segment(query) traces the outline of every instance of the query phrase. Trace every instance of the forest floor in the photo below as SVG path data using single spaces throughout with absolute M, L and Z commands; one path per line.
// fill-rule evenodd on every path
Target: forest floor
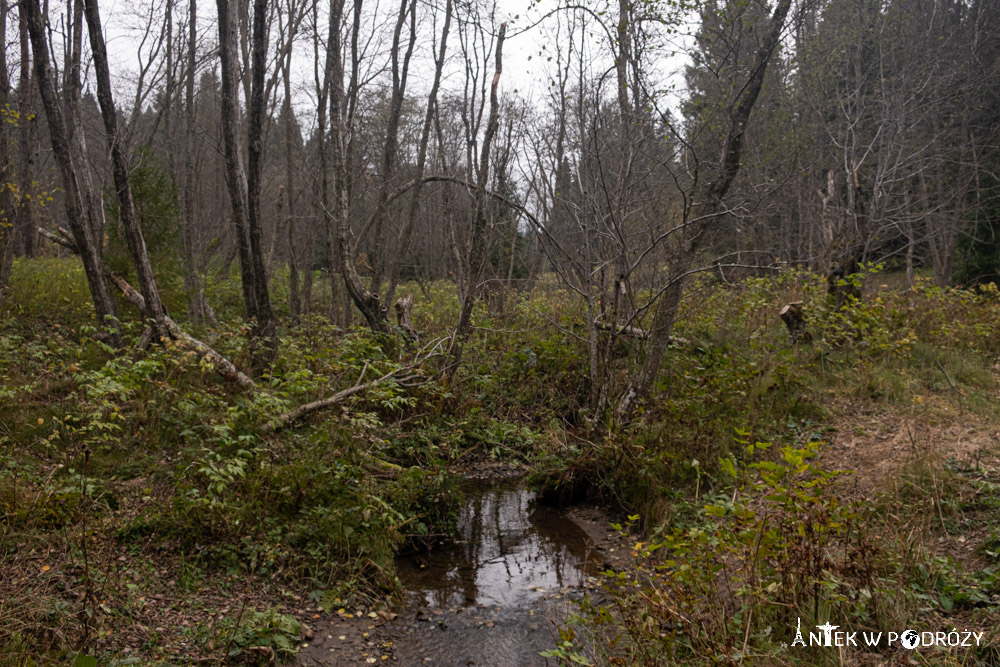
M 72 259 L 17 263 L 0 330 L 0 665 L 229 663 L 414 664 L 455 655 L 441 626 L 505 655 L 518 645 L 538 664 L 942 664 L 998 664 L 1000 655 L 1000 300 L 996 295 L 920 286 L 912 290 L 871 288 L 847 311 L 825 309 L 822 278 L 801 274 L 729 287 L 704 283 L 685 304 L 677 327 L 685 342 L 669 350 L 662 382 L 637 419 L 621 426 L 589 413 L 587 355 L 579 305 L 564 291 L 548 287 L 497 312 L 478 311 L 463 366 L 449 387 L 432 381 L 412 389 L 387 382 L 275 434 L 262 428 L 279 413 L 407 364 L 407 346 L 378 340 L 359 327 L 341 331 L 316 315 L 282 327 L 280 356 L 256 393 L 237 393 L 185 351 L 168 346 L 119 355 L 94 340 L 84 280 Z M 495 563 L 560 561 L 577 579 L 527 585 L 534 593 L 511 603 L 416 605 L 407 596 L 424 584 L 406 571 L 430 562 L 436 552 L 465 560 L 461 566 L 435 560 L 435 572 L 485 572 Z M 791 649 L 796 619 L 807 629 L 828 622 L 856 631 L 981 631 L 979 647 Z M 248 367 L 248 347 L 238 313 L 239 283 L 227 280 L 209 295 L 227 328 L 197 332 L 241 367 Z M 450 285 L 415 291 L 414 323 L 427 339 L 446 334 L 458 307 Z M 490 558 L 469 550 L 468 510 L 491 503 L 513 513 L 494 524 L 507 546 Z M 791 299 L 807 302 L 814 342 L 793 348 L 774 313 Z M 527 474 L 515 494 L 487 502 L 468 489 Z M 635 361 L 632 341 L 621 341 L 608 365 L 609 378 L 626 378 Z M 122 306 L 126 340 L 139 340 L 142 325 Z M 184 311 L 177 294 L 171 312 Z

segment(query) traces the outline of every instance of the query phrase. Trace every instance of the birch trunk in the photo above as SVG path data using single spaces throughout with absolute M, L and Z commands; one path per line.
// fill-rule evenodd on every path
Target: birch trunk
M 21 0 L 20 5 L 22 20 L 26 22 L 32 46 L 35 76 L 47 120 L 54 157 L 62 178 L 67 219 L 76 245 L 78 249 L 95 306 L 99 327 L 104 328 L 114 346 L 121 345 L 115 305 L 103 268 L 99 250 L 86 214 L 76 165 L 71 148 L 68 129 L 63 108 L 58 99 L 51 69 L 45 26 L 38 0 Z

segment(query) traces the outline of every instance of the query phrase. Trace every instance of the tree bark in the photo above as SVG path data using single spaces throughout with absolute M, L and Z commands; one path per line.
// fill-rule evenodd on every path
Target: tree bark
M 472 222 L 472 229 L 466 289 L 457 325 L 453 335 L 449 353 L 451 360 L 444 374 L 450 378 L 461 363 L 464 344 L 469 335 L 472 312 L 480 291 L 479 282 L 486 251 L 487 203 L 488 195 L 487 190 L 492 143 L 499 126 L 499 83 L 502 71 L 502 51 L 506 33 L 506 23 L 502 23 L 497 38 L 495 50 L 495 71 L 491 87 L 490 110 L 479 158 L 479 170 L 475 198 L 475 210 Z
M 104 328 L 114 346 L 121 345 L 115 305 L 108 284 L 96 240 L 85 212 L 85 205 L 78 178 L 78 169 L 73 156 L 66 121 L 56 91 L 51 71 L 44 23 L 37 0 L 21 0 L 19 4 L 23 21 L 27 23 L 34 59 L 35 76 L 45 111 L 55 160 L 62 176 L 65 204 L 69 225 L 82 262 L 94 303 L 99 325 Z
M 85 14 L 88 27 L 97 83 L 98 99 L 107 136 L 107 142 L 111 157 L 116 194 L 119 204 L 119 217 L 124 230 L 127 244 L 145 302 L 145 312 L 153 321 L 153 327 L 160 336 L 167 336 L 169 328 L 166 323 L 167 314 L 156 284 L 144 239 L 137 217 L 130 184 L 128 164 L 118 127 L 118 121 L 111 88 L 108 59 L 98 4 L 98 0 L 85 0 Z

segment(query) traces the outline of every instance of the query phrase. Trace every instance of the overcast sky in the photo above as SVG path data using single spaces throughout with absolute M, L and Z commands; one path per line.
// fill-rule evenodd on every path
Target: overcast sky
M 555 17 L 538 20 L 550 14 L 560 0 L 497 0 L 497 21 L 509 21 L 508 36 L 504 51 L 504 70 L 501 83 L 503 92 L 516 92 L 521 98 L 538 101 L 547 87 L 552 68 L 547 59 L 557 45 L 552 43 L 556 34 Z M 103 0 L 102 11 L 113 72 L 119 91 L 119 104 L 126 105 L 132 98 L 141 55 L 147 60 L 152 39 L 142 43 L 146 24 L 152 11 L 156 17 L 154 31 L 159 32 L 164 0 Z M 315 112 L 312 96 L 313 58 L 311 41 L 301 38 L 296 47 L 294 71 L 298 90 L 294 94 L 296 112 L 306 129 L 313 121 Z M 418 51 L 415 55 L 407 94 L 418 95 L 428 90 L 433 72 L 429 33 L 437 29 L 426 18 L 418 27 Z M 683 44 L 691 40 L 675 38 L 673 57 L 665 50 L 659 62 L 659 78 L 679 86 L 683 79 L 677 75 L 684 65 Z M 463 64 L 453 23 L 449 49 L 449 71 L 444 87 L 460 85 Z M 199 31 L 207 39 L 214 43 L 217 34 L 215 25 L 216 7 L 214 2 L 199 0 Z M 606 43 L 596 43 L 603 38 L 596 32 L 587 45 L 593 54 L 608 48 Z M 187 0 L 175 0 L 179 7 L 175 11 L 176 20 L 182 22 Z M 369 7 L 381 4 L 380 11 L 386 11 L 396 3 L 369 1 Z M 599 67 L 611 67 L 609 60 Z M 683 31 L 689 33 L 692 29 L 689 24 Z M 492 59 L 489 66 L 490 75 L 493 68 Z

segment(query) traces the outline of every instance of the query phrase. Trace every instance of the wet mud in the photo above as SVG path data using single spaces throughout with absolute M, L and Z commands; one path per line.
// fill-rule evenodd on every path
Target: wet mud
M 604 565 L 607 547 L 595 546 L 594 533 L 601 531 L 599 517 L 591 516 L 583 520 L 540 502 L 534 492 L 514 482 L 471 482 L 466 491 L 467 504 L 460 515 L 456 539 L 427 552 L 398 558 L 397 572 L 404 591 L 404 600 L 394 619 L 369 623 L 360 637 L 334 633 L 341 629 L 320 627 L 319 636 L 300 652 L 300 664 L 319 665 L 385 664 L 510 667 L 556 665 L 556 661 L 539 654 L 558 645 L 558 627 L 575 608 L 576 601 L 597 586 L 597 574 Z

